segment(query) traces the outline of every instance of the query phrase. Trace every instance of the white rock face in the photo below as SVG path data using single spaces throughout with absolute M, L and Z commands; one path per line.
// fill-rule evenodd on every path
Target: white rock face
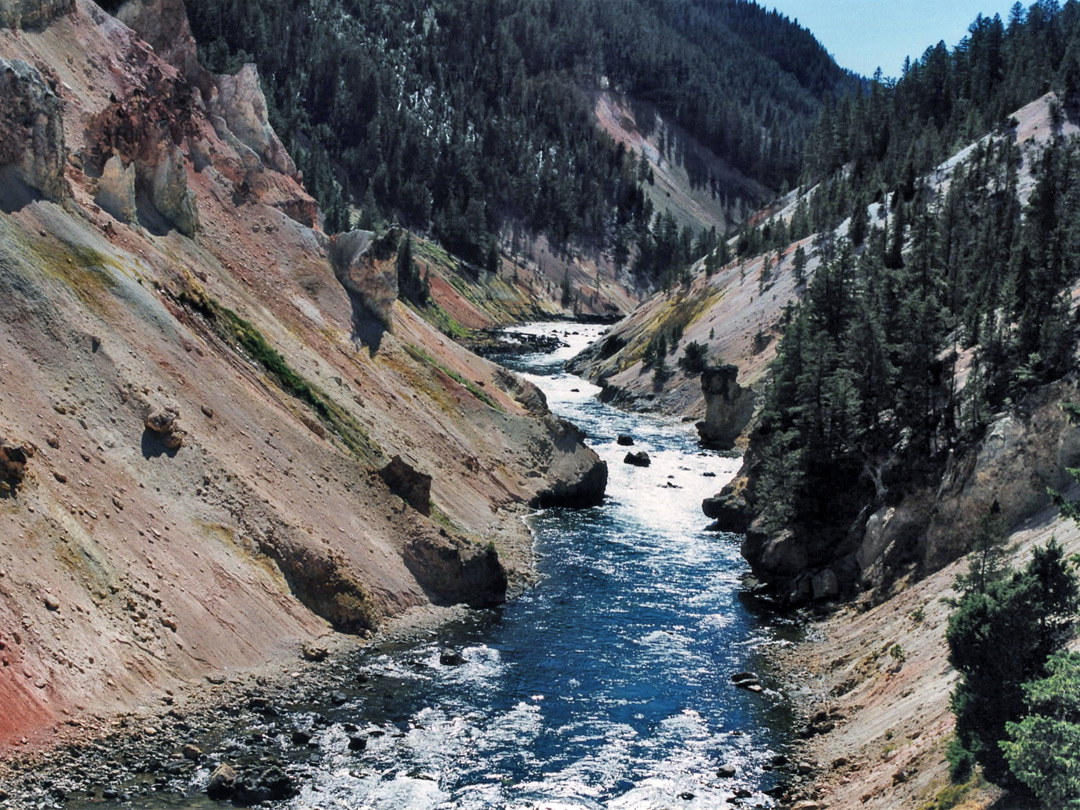
M 176 226 L 180 232 L 190 237 L 198 230 L 199 220 L 194 193 L 188 187 L 183 155 L 175 145 L 167 149 L 164 159 L 154 169 L 151 186 L 152 202 L 159 212 Z
M 105 163 L 95 199 L 96 204 L 120 222 L 132 223 L 136 216 L 136 195 L 135 191 L 136 171 L 134 163 L 125 166 L 119 155 L 114 155 Z
M 268 122 L 267 107 L 255 65 L 247 64 L 234 76 L 223 75 L 214 77 L 219 91 L 212 108 L 215 126 L 220 137 L 229 140 L 220 130 L 219 121 L 223 122 L 235 139 L 252 151 L 263 165 L 286 175 L 295 175 L 296 167 L 285 148 Z

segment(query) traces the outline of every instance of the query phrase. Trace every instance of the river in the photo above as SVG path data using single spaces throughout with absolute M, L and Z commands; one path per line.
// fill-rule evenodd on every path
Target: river
M 765 690 L 757 694 L 734 686 L 732 673 L 761 668 L 769 646 L 783 643 L 784 627 L 755 616 L 739 598 L 745 566 L 735 537 L 707 532 L 699 503 L 735 473 L 740 462 L 700 450 L 693 426 L 657 417 L 621 412 L 596 400 L 597 388 L 562 371 L 563 363 L 601 333 L 603 327 L 536 323 L 530 331 L 557 334 L 569 345 L 554 353 L 504 359 L 543 389 L 553 410 L 580 426 L 609 467 L 608 497 L 602 506 L 579 511 L 550 509 L 530 518 L 539 557 L 540 584 L 510 604 L 450 627 L 437 642 L 368 654 L 362 665 L 377 685 L 335 706 L 289 707 L 294 726 L 306 714 L 323 718 L 317 754 L 300 753 L 284 734 L 277 749 L 300 785 L 300 795 L 276 806 L 296 810 L 533 808 L 537 810 L 715 808 L 733 800 L 744 806 L 773 806 L 765 791 L 776 783 L 772 760 L 783 753 L 791 723 L 789 706 L 764 676 Z M 205 767 L 156 796 L 134 798 L 137 808 L 212 807 L 201 791 L 209 772 Z M 622 463 L 627 449 L 615 441 L 624 432 L 652 458 L 647 469 Z M 466 662 L 456 667 L 439 664 L 443 647 L 458 649 Z M 352 725 L 368 739 L 362 753 L 347 750 Z M 717 775 L 721 765 L 735 766 L 735 777 Z

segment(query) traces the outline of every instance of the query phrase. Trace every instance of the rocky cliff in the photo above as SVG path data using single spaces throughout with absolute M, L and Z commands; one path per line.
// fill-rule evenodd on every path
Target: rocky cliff
M 601 497 L 604 467 L 575 433 L 550 415 L 526 383 L 455 345 L 399 302 L 388 301 L 378 321 L 337 281 L 313 203 L 269 126 L 253 71 L 210 81 L 192 62 L 180 3 L 127 7 L 126 24 L 81 0 L 62 15 L 45 2 L 16 4 L 23 29 L 0 28 L 0 105 L 0 443 L 3 460 L 0 520 L 0 743 L 48 739 L 61 723 L 88 712 L 110 712 L 213 671 L 249 669 L 332 629 L 361 633 L 415 604 L 496 603 L 529 579 L 531 543 L 520 518 L 529 503 Z

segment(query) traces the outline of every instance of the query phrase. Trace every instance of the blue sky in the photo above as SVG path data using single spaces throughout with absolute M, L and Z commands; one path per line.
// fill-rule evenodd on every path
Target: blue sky
M 770 9 L 774 8 L 808 28 L 841 65 L 869 77 L 879 65 L 885 76 L 898 77 L 904 56 L 919 57 L 929 47 L 942 40 L 951 48 L 966 35 L 968 27 L 980 12 L 989 18 L 998 13 L 1005 22 L 1015 0 L 757 0 L 759 4 Z M 1023 5 L 1030 6 L 1030 0 L 1024 0 Z

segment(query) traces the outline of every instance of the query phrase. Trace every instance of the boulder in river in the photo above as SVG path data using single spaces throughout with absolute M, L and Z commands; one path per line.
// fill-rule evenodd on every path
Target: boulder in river
M 242 806 L 248 806 L 269 801 L 281 801 L 294 797 L 298 792 L 292 777 L 275 764 L 266 768 L 247 771 L 237 778 L 233 791 L 232 798 L 233 803 Z
M 649 467 L 651 463 L 651 459 L 648 454 L 648 453 L 643 450 L 642 451 L 632 452 L 628 452 L 624 458 L 624 463 L 634 466 L 641 467 Z
M 465 663 L 466 659 L 459 651 L 452 649 L 444 649 L 440 654 L 440 664 L 447 666 L 459 666 Z
M 617 438 L 617 444 L 620 446 L 634 446 L 634 439 L 630 436 L 626 434 L 619 434 Z
M 227 764 L 222 763 L 211 773 L 207 788 L 207 796 L 212 799 L 217 800 L 227 799 L 232 795 L 238 775 L 234 768 Z

